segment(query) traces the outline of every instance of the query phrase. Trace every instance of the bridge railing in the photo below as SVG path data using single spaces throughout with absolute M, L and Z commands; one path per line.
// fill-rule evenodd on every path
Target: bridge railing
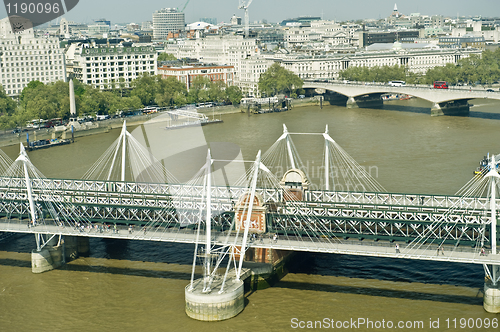
M 410 194 L 392 193 L 349 192 L 318 191 L 308 191 L 306 195 L 306 200 L 312 202 L 345 203 L 356 203 L 367 204 L 390 205 L 421 206 L 431 207 L 450 208 L 461 208 L 485 210 L 489 208 L 489 201 L 487 198 L 475 197 L 463 197 L 443 195 Z M 497 199 L 497 207 L 500 207 L 500 199 Z

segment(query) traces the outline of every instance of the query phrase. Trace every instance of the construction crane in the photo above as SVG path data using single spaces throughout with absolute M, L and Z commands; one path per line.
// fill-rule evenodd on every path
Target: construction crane
M 187 0 L 184 6 L 180 12 L 182 12 L 180 13 L 184 12 L 185 9 L 190 1 L 191 0 Z
M 249 21 L 248 8 L 252 2 L 254 0 L 240 0 L 238 9 L 244 9 L 245 11 L 245 37 L 248 38 L 249 36 Z

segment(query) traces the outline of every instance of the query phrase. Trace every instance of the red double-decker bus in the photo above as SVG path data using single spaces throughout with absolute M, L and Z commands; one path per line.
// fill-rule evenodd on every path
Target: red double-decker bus
M 439 89 L 448 89 L 448 83 L 445 81 L 434 81 L 434 88 Z

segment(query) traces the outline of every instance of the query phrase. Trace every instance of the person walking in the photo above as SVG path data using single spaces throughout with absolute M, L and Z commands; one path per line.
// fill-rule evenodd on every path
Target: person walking
M 399 245 L 400 244 L 396 243 L 395 248 L 396 253 L 400 253 Z

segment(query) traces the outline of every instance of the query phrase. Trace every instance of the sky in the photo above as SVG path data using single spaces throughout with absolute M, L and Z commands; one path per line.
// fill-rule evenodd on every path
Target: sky
M 264 19 L 270 22 L 279 22 L 284 19 L 302 16 L 319 16 L 325 19 L 338 21 L 389 17 L 396 3 L 399 12 L 406 15 L 413 13 L 419 13 L 426 15 L 463 16 L 500 17 L 500 0 L 458 0 L 446 1 L 424 0 L 405 0 L 399 1 L 387 0 L 268 0 L 253 0 L 249 8 L 250 22 L 259 21 Z M 105 18 L 113 24 L 122 23 L 139 23 L 152 20 L 152 13 L 156 10 L 168 7 L 182 9 L 188 0 L 80 0 L 75 8 L 63 16 L 68 20 L 84 23 L 92 23 L 94 19 Z M 228 22 L 233 14 L 244 18 L 244 11 L 238 8 L 239 0 L 190 0 L 185 9 L 186 23 L 196 22 L 203 17 L 215 17 L 220 22 Z M 7 15 L 5 7 L 1 5 L 0 12 L 0 17 L 4 19 Z

